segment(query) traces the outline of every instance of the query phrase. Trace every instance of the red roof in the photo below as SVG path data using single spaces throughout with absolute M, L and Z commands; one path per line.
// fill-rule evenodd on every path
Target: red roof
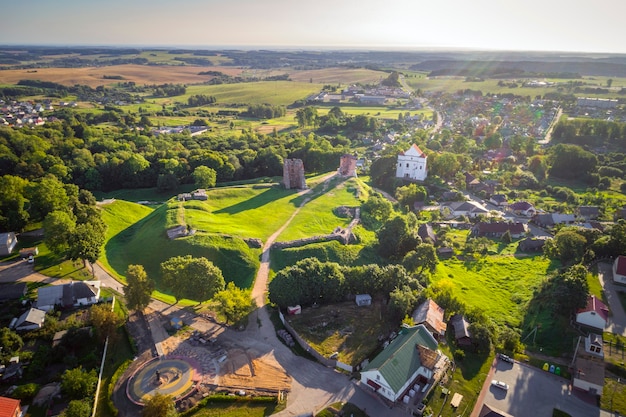
M 408 150 L 413 149 L 418 153 L 420 157 L 426 157 L 426 154 L 415 144 L 413 144 L 410 149 Z M 405 155 L 406 151 L 407 153 L 408 151 L 409 150 L 405 151 L 400 152 L 400 155 Z
M 601 301 L 597 297 L 590 295 L 587 300 L 587 304 L 586 307 L 579 310 L 578 313 L 581 313 L 594 311 L 602 317 L 605 321 L 608 320 L 608 307 Z
M 617 265 L 616 269 L 616 273 L 620 275 L 626 276 L 626 256 L 622 255 L 619 255 L 616 260 Z
M 0 397 L 0 417 L 13 417 L 20 414 L 16 411 L 20 409 L 20 400 L 4 397 Z

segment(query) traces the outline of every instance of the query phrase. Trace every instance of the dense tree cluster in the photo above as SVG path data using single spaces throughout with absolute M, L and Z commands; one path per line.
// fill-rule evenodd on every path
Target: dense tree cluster
M 262 119 L 268 119 L 282 117 L 286 114 L 286 110 L 284 106 L 276 106 L 268 104 L 256 104 L 248 106 L 248 111 L 247 109 L 246 115 L 252 117 Z
M 168 289 L 177 300 L 185 299 L 195 300 L 201 302 L 211 299 L 220 291 L 224 290 L 225 282 L 221 270 L 210 261 L 203 257 L 195 258 L 190 255 L 184 256 L 176 256 L 169 259 L 161 264 L 162 277 L 164 286 Z

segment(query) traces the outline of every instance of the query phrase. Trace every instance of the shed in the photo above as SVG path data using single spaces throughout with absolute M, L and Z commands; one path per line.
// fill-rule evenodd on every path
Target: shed
M 35 308 L 31 308 L 21 315 L 18 319 L 15 325 L 15 329 L 19 331 L 24 331 L 38 329 L 42 327 L 45 320 L 46 312 Z
M 372 301 L 372 299 L 371 295 L 367 294 L 357 294 L 356 297 L 355 301 L 358 307 L 359 306 L 367 306 L 371 305 Z
M 287 311 L 289 315 L 294 315 L 301 314 L 301 306 L 299 305 L 295 305 L 297 306 L 289 306 L 287 307 Z

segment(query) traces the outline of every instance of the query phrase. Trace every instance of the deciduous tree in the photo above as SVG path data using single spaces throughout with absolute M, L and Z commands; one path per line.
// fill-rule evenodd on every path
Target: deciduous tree
M 225 283 L 221 270 L 207 259 L 203 257 L 195 258 L 190 255 L 173 257 L 161 264 L 161 269 L 164 285 L 172 294 L 178 300 L 185 298 L 202 302 L 210 299 L 218 292 L 224 289 Z
M 64 372 L 61 377 L 61 389 L 70 399 L 79 400 L 92 397 L 95 392 L 97 381 L 96 370 L 87 371 L 80 367 L 79 368 L 69 369 Z
M 151 294 L 155 287 L 155 282 L 149 278 L 143 266 L 141 265 L 129 265 L 127 269 L 126 278 L 128 284 L 125 290 L 126 305 L 132 310 L 142 311 L 149 305 L 151 298 Z
M 216 181 L 216 171 L 213 169 L 203 165 L 195 168 L 193 172 L 194 184 L 200 188 L 210 188 L 215 187 Z
M 150 397 L 145 403 L 141 413 L 141 417 L 173 417 L 177 416 L 177 414 L 174 403 L 173 398 L 169 395 L 165 395 L 160 393 L 156 393 L 156 394 Z
M 251 289 L 239 289 L 233 282 L 229 282 L 224 290 L 217 293 L 214 298 L 219 312 L 226 317 L 227 323 L 234 323 L 239 321 L 246 317 L 249 313 L 253 311 L 255 307 L 255 303 L 251 296 Z

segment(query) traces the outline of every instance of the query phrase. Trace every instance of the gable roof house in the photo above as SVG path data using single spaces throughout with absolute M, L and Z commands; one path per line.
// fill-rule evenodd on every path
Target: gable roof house
M 508 208 L 509 210 L 518 215 L 522 215 L 527 217 L 531 217 L 535 216 L 537 212 L 534 206 L 530 203 L 526 201 L 519 201 L 509 205 Z
M 471 337 L 469 330 L 469 323 L 463 315 L 459 314 L 456 314 L 450 318 L 450 325 L 454 328 L 455 340 L 458 346 L 471 346 L 472 342 Z
M 600 208 L 597 206 L 579 206 L 577 210 L 578 215 L 586 220 L 593 220 L 597 219 L 600 215 Z
M 587 305 L 583 308 L 579 309 L 576 315 L 576 323 L 590 327 L 603 332 L 607 324 L 609 311 L 607 306 L 601 301 L 593 295 L 589 295 L 587 299 Z
M 0 256 L 5 256 L 10 255 L 17 244 L 17 240 L 16 236 L 14 232 L 7 232 L 5 233 L 0 233 Z
M 500 207 L 503 207 L 508 205 L 507 197 L 503 194 L 495 194 L 490 197 L 489 201 L 493 204 Z
M 425 224 L 421 224 L 418 228 L 417 234 L 421 238 L 423 242 L 434 244 L 437 242 L 437 238 L 435 233 L 434 232 L 432 225 L 428 223 L 423 223 Z
M 16 300 L 21 298 L 25 296 L 27 292 L 27 284 L 24 282 L 15 282 L 17 283 L 5 284 L 0 285 L 0 303 L 10 300 Z
M 544 246 L 547 239 L 540 237 L 536 238 L 528 237 L 518 242 L 518 247 L 520 251 L 525 252 L 537 252 L 542 251 Z
M 62 285 L 53 285 L 38 288 L 37 308 L 46 311 L 53 309 L 57 306 L 64 308 L 83 306 L 94 304 L 98 302 L 100 297 L 100 291 L 101 281 L 78 281 Z
M 551 214 L 538 214 L 533 217 L 533 220 L 538 226 L 546 228 L 551 228 L 558 224 L 570 225 L 575 223 L 575 215 L 573 214 L 549 213 Z
M 26 331 L 38 329 L 42 327 L 45 321 L 46 312 L 35 308 L 31 308 L 28 310 L 19 317 L 15 325 L 15 330 L 20 331 Z
M 574 387 L 592 394 L 601 395 L 603 390 L 605 371 L 602 337 L 598 334 L 590 333 L 586 338 L 579 337 L 578 346 L 577 345 L 574 361 L 574 372 L 572 372 L 573 382 Z
M 424 181 L 427 176 L 427 155 L 414 143 L 408 150 L 400 153 L 397 158 L 396 178 L 401 178 L 420 181 Z
M 526 231 L 526 225 L 518 222 L 514 223 L 504 222 L 479 222 L 471 229 L 471 235 L 479 237 L 493 237 L 500 238 L 508 231 L 512 238 L 519 238 L 525 235 Z
M 437 339 L 444 336 L 447 326 L 444 320 L 444 309 L 437 304 L 432 299 L 428 299 L 418 306 L 412 315 L 413 322 L 417 325 L 421 324 L 425 325 L 428 330 L 433 333 L 433 336 Z
M 424 392 L 433 386 L 433 379 L 438 372 L 442 359 L 447 359 L 441 352 L 437 350 L 438 344 L 425 326 L 420 325 L 412 327 L 404 327 L 399 331 L 398 336 L 361 371 L 361 383 L 391 402 L 397 401 L 417 383 L 422 387 Z
M 472 201 L 464 201 L 462 202 L 451 202 L 441 205 L 440 210 L 444 216 L 446 211 L 450 211 L 449 212 L 448 218 L 453 218 L 462 216 L 466 216 L 470 218 L 474 218 L 480 215 L 486 215 L 490 212 L 488 210 L 477 203 Z
M 619 283 L 626 284 L 626 256 L 620 254 L 615 260 L 613 264 L 613 281 Z
M 21 417 L 22 413 L 20 402 L 20 400 L 6 397 L 0 397 L 0 417 Z

